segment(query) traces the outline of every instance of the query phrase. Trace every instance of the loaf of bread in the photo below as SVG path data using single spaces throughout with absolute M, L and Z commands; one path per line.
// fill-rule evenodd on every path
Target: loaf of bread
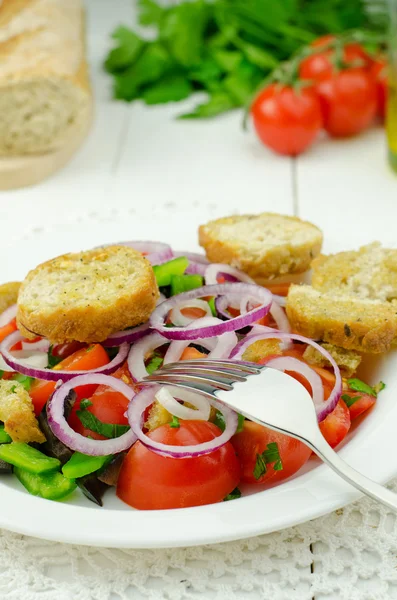
M 59 150 L 77 133 L 87 129 L 91 113 L 91 95 L 85 54 L 84 31 L 84 14 L 81 0 L 3 0 L 0 4 L 0 156 L 19 156 L 43 154 Z

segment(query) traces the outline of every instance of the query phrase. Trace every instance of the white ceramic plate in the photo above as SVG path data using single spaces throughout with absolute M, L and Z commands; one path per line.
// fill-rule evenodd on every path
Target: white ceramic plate
M 314 458 L 299 475 L 271 489 L 253 491 L 247 490 L 246 496 L 234 501 L 195 508 L 164 511 L 134 511 L 124 504 L 110 491 L 105 498 L 103 508 L 96 507 L 77 492 L 64 503 L 52 502 L 29 495 L 14 477 L 0 477 L 0 526 L 20 533 L 63 542 L 113 547 L 148 548 L 197 545 L 237 539 L 274 531 L 315 518 L 357 499 L 360 495 Z M 48 231 L 35 231 L 12 246 L 1 248 L 0 282 L 22 278 L 28 270 L 42 261 L 63 252 L 87 248 L 103 243 L 131 239 L 157 239 L 172 243 L 176 249 L 197 250 L 191 241 L 195 239 L 195 224 L 181 217 L 169 219 L 165 233 L 164 220 L 140 219 L 139 224 L 130 217 L 113 224 L 106 219 L 92 227 L 89 222 L 65 225 Z M 397 414 L 397 353 L 390 353 L 387 357 L 364 365 L 364 375 L 374 382 L 381 379 L 387 383 L 373 411 L 349 436 L 347 442 L 340 452 L 342 457 L 354 467 L 368 476 L 380 482 L 390 480 L 397 472 L 397 438 L 396 434 Z

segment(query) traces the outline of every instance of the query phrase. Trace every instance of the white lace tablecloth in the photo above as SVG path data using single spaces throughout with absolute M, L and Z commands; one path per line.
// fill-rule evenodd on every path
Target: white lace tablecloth
M 184 242 L 195 233 L 197 222 L 239 210 L 273 210 L 298 215 L 314 221 L 327 232 L 325 250 L 329 236 L 344 249 L 376 238 L 394 242 L 397 211 L 397 181 L 385 166 L 383 131 L 373 131 L 357 139 L 341 142 L 322 141 L 298 161 L 273 156 L 240 129 L 240 115 L 229 115 L 209 122 L 176 122 L 172 117 L 180 112 L 180 106 L 148 108 L 111 101 L 109 78 L 100 69 L 108 44 L 109 32 L 118 24 L 132 20 L 130 0 L 88 0 L 88 43 L 96 101 L 96 121 L 87 143 L 66 169 L 38 187 L 0 194 L 0 218 L 3 240 L 16 241 L 68 223 L 85 222 L 89 231 L 92 222 L 122 223 L 125 210 L 130 218 L 151 219 L 158 228 L 176 212 L 186 212 L 186 231 L 180 232 Z M 397 528 L 394 514 L 366 499 L 324 517 L 277 533 L 231 543 L 167 550 L 116 550 L 55 544 L 0 530 L 0 598 L 10 600 L 126 600 L 137 599 L 196 600 L 382 600 L 397 599 Z

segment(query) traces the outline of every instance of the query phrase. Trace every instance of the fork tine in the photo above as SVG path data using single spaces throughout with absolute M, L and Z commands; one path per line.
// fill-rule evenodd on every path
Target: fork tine
M 232 385 L 223 381 L 188 374 L 178 373 L 173 374 L 173 373 L 160 374 L 156 372 L 149 376 L 145 377 L 144 381 L 147 382 L 163 384 L 169 384 L 180 383 L 185 384 L 191 388 L 204 388 L 204 390 L 210 390 L 210 393 L 217 390 L 230 391 L 234 388 Z
M 162 370 L 172 370 L 180 367 L 183 365 L 186 371 L 186 368 L 193 369 L 197 368 L 214 369 L 222 369 L 226 371 L 241 374 L 245 374 L 249 375 L 258 374 L 262 371 L 263 367 L 259 365 L 250 365 L 241 363 L 234 361 L 227 361 L 207 359 L 195 359 L 193 360 L 189 360 L 172 363 L 162 366 Z
M 215 381 L 223 381 L 230 384 L 240 382 L 245 382 L 247 378 L 247 374 L 243 375 L 232 372 L 227 372 L 224 370 L 205 368 L 202 367 L 198 368 L 184 367 L 183 363 L 171 369 L 165 369 L 161 368 L 155 371 L 156 376 L 159 374 L 168 376 L 172 374 L 183 374 L 200 377 L 204 379 L 209 379 Z

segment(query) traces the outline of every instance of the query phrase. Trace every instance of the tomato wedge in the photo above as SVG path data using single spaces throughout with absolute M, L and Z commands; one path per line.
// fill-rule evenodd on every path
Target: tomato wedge
M 348 406 L 349 411 L 351 420 L 355 419 L 360 415 L 372 407 L 376 403 L 376 398 L 373 396 L 359 392 L 350 391 L 343 395 L 348 397 L 352 400 L 347 402 L 345 398 L 342 398 Z
M 340 444 L 342 440 L 346 437 L 351 425 L 350 413 L 348 408 L 343 400 L 339 400 L 339 401 L 335 408 L 319 425 L 321 431 L 324 437 L 331 447 L 333 448 Z
M 94 344 L 79 350 L 66 358 L 56 365 L 53 370 L 84 371 L 98 368 L 109 363 L 109 358 L 103 347 L 99 344 Z M 29 393 L 32 399 L 36 416 L 40 413 L 44 406 L 51 396 L 55 388 L 56 383 L 52 381 L 39 380 L 35 380 L 32 385 Z M 96 385 L 82 386 L 76 389 L 77 399 L 80 399 L 91 396 L 97 387 Z

